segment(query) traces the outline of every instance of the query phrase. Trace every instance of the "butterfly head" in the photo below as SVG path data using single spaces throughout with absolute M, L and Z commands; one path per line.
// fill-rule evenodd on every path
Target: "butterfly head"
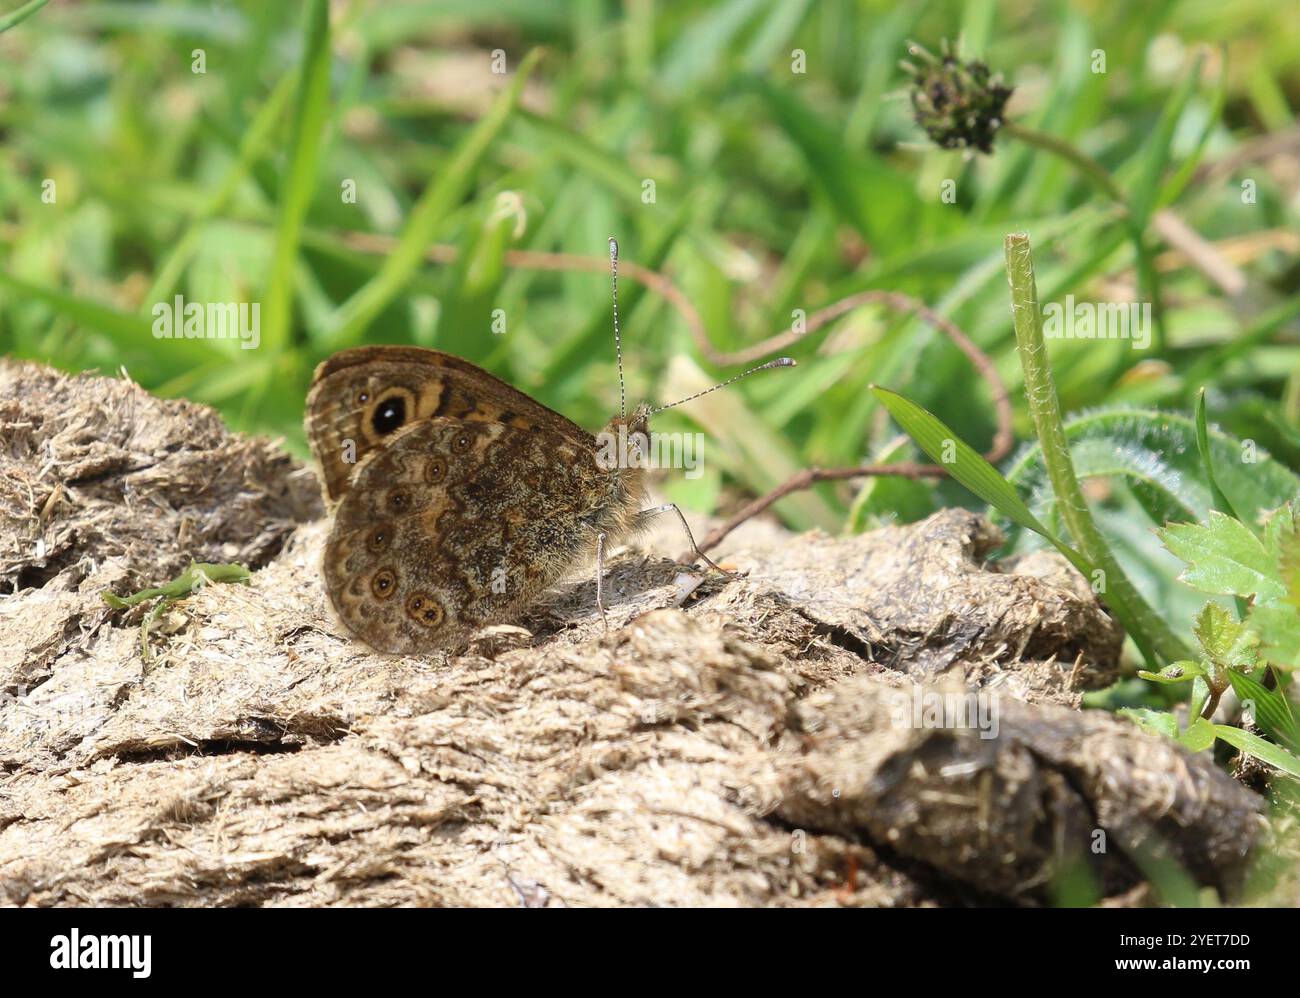
M 645 467 L 650 451 L 648 420 L 651 409 L 649 405 L 642 403 L 630 415 L 613 417 L 597 437 L 597 461 L 604 470 L 615 472 L 617 478 L 628 469 L 641 469 Z

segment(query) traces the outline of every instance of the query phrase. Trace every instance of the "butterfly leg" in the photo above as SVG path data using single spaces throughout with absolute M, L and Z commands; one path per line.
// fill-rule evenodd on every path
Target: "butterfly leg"
M 645 521 L 664 513 L 671 511 L 675 513 L 687 538 L 695 557 L 705 562 L 708 566 L 726 577 L 731 578 L 732 574 L 721 568 L 699 550 L 685 517 L 677 505 L 669 503 L 640 511 L 637 517 L 638 523 Z
M 604 554 L 606 534 L 602 532 L 597 534 L 596 559 L 596 602 L 602 618 L 602 624 L 607 633 L 608 625 L 603 597 Z

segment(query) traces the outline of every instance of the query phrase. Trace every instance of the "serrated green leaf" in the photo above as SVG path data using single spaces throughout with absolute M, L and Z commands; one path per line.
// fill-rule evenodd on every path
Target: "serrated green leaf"
M 1252 607 L 1248 619 L 1249 625 L 1260 637 L 1262 651 L 1266 658 L 1277 667 L 1290 671 L 1300 667 L 1300 613 L 1286 602 L 1274 602 L 1265 605 Z
M 1295 507 L 1290 504 L 1278 510 L 1266 525 L 1265 546 L 1278 554 L 1278 573 L 1286 591 L 1283 601 L 1296 610 L 1300 610 L 1300 530 L 1297 526 Z
M 1206 603 L 1194 624 L 1194 631 L 1207 658 L 1220 667 L 1248 670 L 1254 667 L 1257 656 L 1258 636 L 1231 615 L 1228 610 L 1216 603 Z
M 1212 510 L 1206 524 L 1173 524 L 1158 531 L 1165 547 L 1190 566 L 1178 577 L 1188 585 L 1206 593 L 1247 597 L 1254 596 L 1261 601 L 1280 597 L 1285 591 L 1276 566 L 1259 539 L 1235 518 Z
M 1280 553 L 1289 534 L 1295 533 L 1297 528 L 1295 507 L 1293 503 L 1287 503 L 1279 506 L 1268 515 L 1265 522 L 1261 537 L 1266 550 L 1276 553 Z

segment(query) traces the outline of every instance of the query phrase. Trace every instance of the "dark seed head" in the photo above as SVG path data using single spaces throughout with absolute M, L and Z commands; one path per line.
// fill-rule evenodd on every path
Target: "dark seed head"
M 912 53 L 921 57 L 919 66 L 905 64 L 904 68 L 913 78 L 911 100 L 916 122 L 936 144 L 943 148 L 972 148 L 991 154 L 994 139 L 1005 119 L 1005 108 L 1013 89 L 1003 84 L 1000 74 L 993 74 L 985 64 L 975 60 L 963 61 L 945 45 L 943 57 L 938 59 L 919 46 L 912 45 Z

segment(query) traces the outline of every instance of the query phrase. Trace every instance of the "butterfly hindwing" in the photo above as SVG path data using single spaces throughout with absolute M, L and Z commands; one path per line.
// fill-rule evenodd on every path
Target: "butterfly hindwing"
M 343 624 L 377 650 L 396 653 L 414 653 L 459 642 L 477 627 L 507 618 L 594 551 L 595 534 L 582 517 L 604 480 L 590 449 L 557 428 L 437 416 L 416 422 L 395 433 L 360 464 L 337 506 L 324 557 L 326 589 Z

